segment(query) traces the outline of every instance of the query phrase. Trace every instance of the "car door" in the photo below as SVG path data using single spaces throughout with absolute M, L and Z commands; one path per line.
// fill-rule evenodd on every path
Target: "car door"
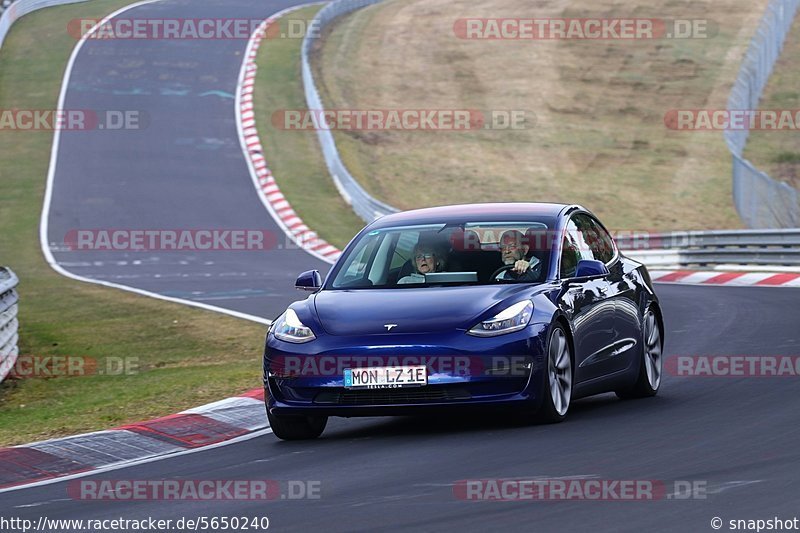
M 562 302 L 571 314 L 575 349 L 575 383 L 592 379 L 606 373 L 606 366 L 601 359 L 611 348 L 614 337 L 614 303 L 610 293 L 609 279 L 603 278 L 581 281 L 570 281 L 575 275 L 575 269 L 580 259 L 595 259 L 573 219 L 569 219 L 563 239 L 560 262 L 560 277 L 566 282 L 566 289 Z
M 640 324 L 635 286 L 627 273 L 623 271 L 623 263 L 618 260 L 618 255 L 610 235 L 596 219 L 587 213 L 581 213 L 574 216 L 574 221 L 593 259 L 601 261 L 609 267 L 607 298 L 614 303 L 613 333 L 609 349 L 590 362 L 598 375 L 612 373 L 627 368 L 637 353 L 636 347 L 640 341 Z

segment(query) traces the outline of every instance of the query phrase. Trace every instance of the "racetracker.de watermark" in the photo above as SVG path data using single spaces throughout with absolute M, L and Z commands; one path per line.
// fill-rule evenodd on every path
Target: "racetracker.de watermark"
M 281 109 L 273 112 L 271 118 L 272 127 L 280 130 L 301 131 L 330 130 L 361 131 L 463 131 L 488 130 L 519 130 L 532 129 L 536 123 L 536 116 L 532 111 L 521 110 L 433 109 Z
M 649 479 L 603 479 L 536 478 L 532 479 L 471 479 L 458 481 L 453 484 L 453 495 L 457 500 L 480 501 L 570 501 L 575 500 L 598 501 L 642 501 L 665 500 L 703 500 L 707 498 L 708 481 L 698 480 L 684 480 L 668 481 Z
M 66 489 L 69 497 L 76 500 L 89 501 L 121 502 L 158 500 L 165 501 L 221 501 L 225 500 L 242 501 L 295 500 L 318 500 L 322 498 L 322 482 L 318 480 L 283 480 L 265 479 L 243 480 L 217 479 L 174 479 L 152 480 L 119 479 L 115 480 L 73 480 L 68 483 Z
M 612 245 L 601 233 L 592 228 L 572 230 L 542 230 L 533 228 L 521 235 L 518 245 L 528 247 L 528 251 L 550 251 L 569 235 L 570 242 L 580 251 L 594 251 Z M 701 236 L 692 232 L 677 232 L 663 233 L 644 230 L 621 230 L 610 230 L 609 235 L 620 248 L 627 250 L 646 250 L 695 245 Z M 480 251 L 497 247 L 490 243 L 497 243 L 505 231 L 504 229 L 495 230 L 489 229 L 479 235 L 474 231 L 456 231 L 450 235 L 450 245 L 454 251 Z
M 321 355 L 309 356 L 299 355 L 275 356 L 268 361 L 268 369 L 274 377 L 295 378 L 326 377 L 341 378 L 346 369 L 360 370 L 366 373 L 373 369 L 389 367 L 393 368 L 425 366 L 429 377 L 438 374 L 464 377 L 471 376 L 484 376 L 527 377 L 533 369 L 534 362 L 532 358 L 522 355 L 460 356 L 436 355 L 390 356 L 366 355 L 349 355 L 343 354 L 330 356 Z
M 741 109 L 737 110 L 719 109 L 673 109 L 666 112 L 664 116 L 664 123 L 667 128 L 679 131 L 716 131 L 733 130 L 737 131 L 748 130 L 773 131 L 797 131 L 800 127 L 800 109 Z
M 664 369 L 667 374 L 679 377 L 695 377 L 712 378 L 716 377 L 739 378 L 795 378 L 800 377 L 800 356 L 749 355 L 680 355 L 666 358 L 664 364 Z
M 134 18 L 116 17 L 108 20 L 101 19 L 83 18 L 70 20 L 67 25 L 67 33 L 75 39 L 110 40 L 247 40 L 254 36 L 263 39 L 302 39 L 306 37 L 315 38 L 320 37 L 320 26 L 318 21 L 286 17 L 276 20 L 233 18 Z
M 80 377 L 94 375 L 116 376 L 140 374 L 140 358 L 135 356 L 110 356 L 98 358 L 86 356 L 66 355 L 35 355 L 23 354 L 18 356 L 15 362 L 10 368 L 8 377 L 12 379 L 52 378 L 61 377 Z
M 708 482 L 700 480 L 677 480 L 673 481 L 632 479 L 605 479 L 535 478 L 533 479 L 478 479 L 457 481 L 453 485 L 453 494 L 456 499 L 471 501 L 566 501 L 575 500 L 598 501 L 648 501 L 670 499 L 706 499 Z
M 477 40 L 643 40 L 666 39 L 705 39 L 715 36 L 718 32 L 718 24 L 706 19 L 620 18 L 460 18 L 453 23 L 453 33 L 458 39 Z
M 278 245 L 279 237 L 275 232 L 251 229 L 117 229 L 72 229 L 67 232 L 64 239 L 65 248 L 70 251 L 133 251 L 137 252 L 152 251 L 261 251 L 274 249 L 284 245 Z M 293 241 L 286 239 L 285 247 L 292 247 Z
M 150 122 L 147 112 L 139 110 L 101 110 L 79 109 L 0 109 L 0 131 L 92 131 L 101 130 L 108 131 L 141 130 L 147 128 Z

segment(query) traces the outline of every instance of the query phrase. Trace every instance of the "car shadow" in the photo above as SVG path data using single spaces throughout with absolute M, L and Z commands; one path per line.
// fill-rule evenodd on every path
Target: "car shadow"
M 320 440 L 346 440 L 389 437 L 394 438 L 440 435 L 496 433 L 527 431 L 533 434 L 561 429 L 569 431 L 585 431 L 585 423 L 589 422 L 593 426 L 603 426 L 610 423 L 626 423 L 646 415 L 653 416 L 673 405 L 675 401 L 666 396 L 636 400 L 620 400 L 613 394 L 605 394 L 575 401 L 571 407 L 568 419 L 563 424 L 546 424 L 526 423 L 511 415 L 486 412 L 467 412 L 463 413 L 389 417 L 375 417 L 342 419 L 332 418 Z

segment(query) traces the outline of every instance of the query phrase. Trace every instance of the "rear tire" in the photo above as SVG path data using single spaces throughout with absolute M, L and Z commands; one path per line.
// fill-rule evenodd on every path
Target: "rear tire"
M 616 391 L 616 395 L 621 399 L 630 399 L 652 397 L 656 395 L 660 386 L 663 369 L 663 333 L 656 315 L 652 308 L 648 307 L 643 319 L 642 336 L 642 357 L 639 372 L 635 383 L 628 389 Z
M 542 404 L 535 416 L 535 421 L 541 423 L 555 423 L 563 421 L 567 415 L 572 397 L 573 369 L 571 351 L 567 336 L 562 326 L 557 324 L 552 329 L 547 347 L 547 364 L 545 370 Z
M 267 416 L 272 430 L 275 436 L 282 440 L 305 440 L 318 438 L 323 432 L 327 424 L 328 416 L 283 416 L 273 415 L 267 408 Z

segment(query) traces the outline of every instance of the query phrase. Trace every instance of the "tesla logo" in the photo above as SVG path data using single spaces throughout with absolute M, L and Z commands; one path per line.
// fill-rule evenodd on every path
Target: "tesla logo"
M 396 324 L 384 324 L 384 326 L 387 330 L 388 331 L 392 331 L 390 330 L 398 325 Z

